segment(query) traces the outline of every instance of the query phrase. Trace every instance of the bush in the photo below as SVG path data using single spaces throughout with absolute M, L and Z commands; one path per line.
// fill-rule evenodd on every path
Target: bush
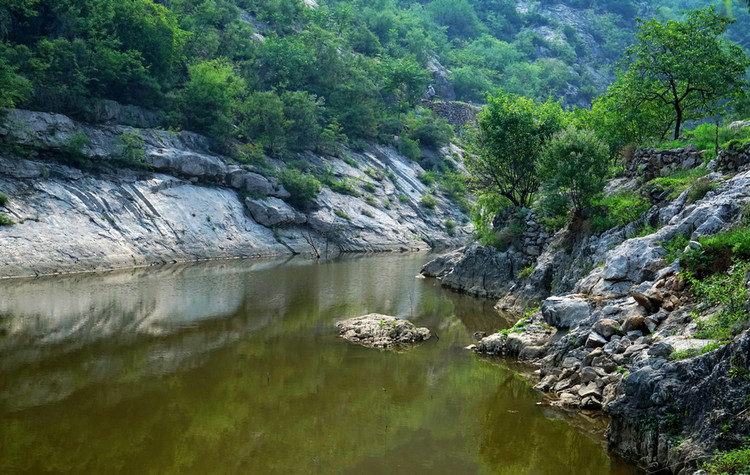
M 535 269 L 535 267 L 532 263 L 532 265 L 526 267 L 519 272 L 518 277 L 520 279 L 527 279 L 532 273 Z
M 539 173 L 546 182 L 546 187 L 554 191 L 568 196 L 573 204 L 574 212 L 579 213 L 598 195 L 602 192 L 608 172 L 609 149 L 604 143 L 597 139 L 593 131 L 580 130 L 571 126 L 555 134 L 542 151 L 539 163 Z
M 667 199 L 675 199 L 683 192 L 697 183 L 708 173 L 704 166 L 688 170 L 678 170 L 665 177 L 655 178 L 647 183 L 647 188 L 651 194 L 672 190 L 667 197 Z
M 119 149 L 115 156 L 115 158 L 127 166 L 145 169 L 151 169 L 152 165 L 147 160 L 147 156 L 144 150 L 144 140 L 136 133 L 132 134 L 128 133 L 123 133 L 118 136 L 120 142 Z
M 9 199 L 8 195 L 4 194 L 5 193 L 0 192 L 0 206 L 6 206 L 9 200 Z
M 571 204 L 567 196 L 557 193 L 545 195 L 541 200 L 535 210 L 539 217 L 538 221 L 547 231 L 554 232 L 562 228 L 568 223 Z
M 284 187 L 290 194 L 289 202 L 299 208 L 304 208 L 310 205 L 317 196 L 320 190 L 320 182 L 314 176 L 303 173 L 295 169 L 288 169 L 282 171 L 280 175 L 281 182 Z
M 330 189 L 335 192 L 341 194 L 357 197 L 361 194 L 346 180 L 342 180 L 338 181 L 334 180 L 328 183 Z
M 430 110 L 425 109 L 418 115 L 406 119 L 406 133 L 410 139 L 417 142 L 421 145 L 426 147 L 439 148 L 447 145 L 454 135 L 454 130 L 447 120 L 433 115 Z
M 430 195 L 423 195 L 420 201 L 420 205 L 424 207 L 429 209 L 433 209 L 437 206 L 437 202 L 436 198 Z
M 69 137 L 62 148 L 62 152 L 66 155 L 64 159 L 75 166 L 76 166 L 85 170 L 90 169 L 93 165 L 90 159 L 90 157 L 85 154 L 84 149 L 89 145 L 91 141 L 88 136 L 81 132 L 76 132 Z
M 401 154 L 410 160 L 415 161 L 419 160 L 421 153 L 419 146 L 419 142 L 412 139 L 406 136 L 400 136 L 398 144 L 398 149 Z
M 709 474 L 746 473 L 750 472 L 750 446 L 745 447 L 729 451 L 724 451 L 717 454 L 708 462 L 704 462 L 700 467 Z
M 446 232 L 449 236 L 453 236 L 455 233 L 456 223 L 449 218 L 446 218 L 445 222 L 445 226 Z
M 706 179 L 702 179 L 697 181 L 691 186 L 686 199 L 686 204 L 691 204 L 703 199 L 708 192 L 714 190 L 717 186 L 717 184 L 713 182 Z
M 15 222 L 3 215 L 0 215 L 0 226 L 12 226 L 16 224 Z
M 419 178 L 420 181 L 427 186 L 432 186 L 438 179 L 439 178 L 437 172 L 433 171 L 426 171 L 426 172 L 422 174 Z

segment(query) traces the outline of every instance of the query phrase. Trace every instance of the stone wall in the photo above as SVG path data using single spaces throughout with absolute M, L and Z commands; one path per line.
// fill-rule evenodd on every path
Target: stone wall
M 456 133 L 465 125 L 471 125 L 476 126 L 477 122 L 476 117 L 481 108 L 466 103 L 458 102 L 433 102 L 424 100 L 423 106 L 432 110 L 438 116 L 446 119 L 450 124 L 454 126 Z
M 731 172 L 741 172 L 748 169 L 750 164 L 750 142 L 742 144 L 737 142 L 732 142 L 724 149 L 720 150 L 718 157 L 709 164 L 708 169 L 713 171 L 716 170 L 723 170 Z
M 644 182 L 659 177 L 668 175 L 675 171 L 680 170 L 690 169 L 695 167 L 702 163 L 702 152 L 694 145 L 690 144 L 683 148 L 663 150 L 647 148 L 636 148 L 633 155 L 633 158 L 626 163 L 626 173 L 630 176 L 642 176 Z

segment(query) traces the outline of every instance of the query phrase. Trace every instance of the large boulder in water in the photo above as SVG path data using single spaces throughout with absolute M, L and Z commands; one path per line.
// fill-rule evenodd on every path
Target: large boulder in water
M 381 348 L 406 347 L 420 343 L 432 336 L 427 328 L 418 328 L 409 321 L 390 316 L 373 313 L 341 321 L 336 324 L 342 337 L 348 340 L 368 347 Z

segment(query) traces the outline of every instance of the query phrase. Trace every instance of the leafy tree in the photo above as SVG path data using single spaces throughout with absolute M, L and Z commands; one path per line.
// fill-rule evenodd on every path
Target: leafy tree
M 30 95 L 32 91 L 31 81 L 18 74 L 16 68 L 12 66 L 4 59 L 0 57 L 0 108 L 12 108 L 26 100 Z
M 496 96 L 488 96 L 488 105 L 478 118 L 478 128 L 475 140 L 473 153 L 466 157 L 466 165 L 471 175 L 472 183 L 480 192 L 503 196 L 514 205 L 520 207 L 528 206 L 539 185 L 537 170 L 538 161 L 544 145 L 548 138 L 562 127 L 564 122 L 564 114 L 559 103 L 553 102 L 538 103 L 530 99 L 500 91 Z
M 592 199 L 602 192 L 607 177 L 609 152 L 608 147 L 596 137 L 593 131 L 577 129 L 572 125 L 555 134 L 547 143 L 541 155 L 539 163 L 539 172 L 547 188 L 554 193 L 561 193 L 567 195 L 573 204 L 575 213 L 579 213 L 585 206 L 589 205 Z
M 246 87 L 243 79 L 236 74 L 230 62 L 222 59 L 200 62 L 190 65 L 188 69 L 190 78 L 181 94 L 182 110 L 186 126 L 205 133 L 217 140 L 222 141 L 233 133 L 233 128 L 237 118 L 240 97 L 245 93 Z
M 663 23 L 653 20 L 639 23 L 636 43 L 626 50 L 625 61 L 628 65 L 627 70 L 619 73 L 612 93 L 620 95 L 623 104 L 629 112 L 640 113 L 640 109 L 662 109 L 657 112 L 650 110 L 644 117 L 660 118 L 668 109 L 671 118 L 670 123 L 674 129 L 674 139 L 678 138 L 684 120 L 699 118 L 719 112 L 729 98 L 743 93 L 748 84 L 745 78 L 745 72 L 750 62 L 739 46 L 719 38 L 733 21 L 717 13 L 715 7 L 711 6 L 703 9 L 688 12 L 686 20 L 681 22 L 672 20 Z
M 242 105 L 241 109 L 243 118 L 240 128 L 242 134 L 247 138 L 260 144 L 271 153 L 277 155 L 286 149 L 286 136 L 285 132 L 289 125 L 284 117 L 284 103 L 278 95 L 272 91 L 258 92 L 250 95 Z

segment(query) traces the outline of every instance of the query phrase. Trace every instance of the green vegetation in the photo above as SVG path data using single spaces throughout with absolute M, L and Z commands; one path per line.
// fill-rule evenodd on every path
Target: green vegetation
M 9 200 L 9 198 L 7 194 L 0 192 L 0 206 L 5 207 L 7 204 Z
M 696 336 L 699 338 L 726 339 L 730 338 L 744 330 L 748 316 L 743 304 L 747 301 L 747 290 L 745 284 L 745 276 L 750 268 L 750 263 L 743 261 L 736 260 L 727 274 L 717 274 L 708 276 L 702 279 L 698 279 L 689 271 L 684 271 L 683 276 L 690 284 L 691 291 L 700 301 L 710 305 L 719 305 L 720 309 L 718 313 L 706 320 L 697 321 L 698 329 Z
M 12 226 L 16 223 L 9 218 L 4 215 L 0 215 L 0 226 Z
M 709 474 L 716 474 L 716 475 L 732 473 L 748 473 L 750 470 L 750 447 L 745 447 L 732 450 L 719 452 L 708 462 L 701 463 L 701 468 Z
M 420 201 L 420 205 L 424 207 L 429 209 L 433 209 L 435 208 L 437 204 L 437 200 L 434 196 L 425 194 L 421 197 Z
M 303 173 L 296 169 L 282 170 L 280 177 L 283 187 L 292 195 L 289 199 L 290 203 L 299 208 L 304 208 L 308 207 L 320 191 L 321 184 L 314 176 Z
M 671 127 L 675 141 L 680 137 L 681 127 L 686 120 L 712 116 L 723 112 L 726 100 L 747 88 L 745 72 L 750 63 L 741 47 L 721 38 L 732 20 L 716 11 L 715 7 L 711 6 L 688 12 L 685 20 L 661 22 L 655 19 L 639 23 L 636 37 L 637 41 L 626 50 L 623 62 L 626 66 L 625 71 L 618 73 L 617 80 L 608 92 L 609 99 L 619 106 L 619 115 L 623 118 L 635 119 L 638 127 L 652 134 L 661 130 L 663 136 Z M 695 67 L 696 61 L 700 61 L 706 67 Z
M 623 226 L 635 221 L 641 217 L 651 206 L 650 202 L 634 192 L 627 190 L 622 190 L 615 194 L 604 197 L 595 202 L 597 212 L 592 216 L 590 220 L 592 228 L 595 232 L 601 232 L 619 225 Z
M 691 189 L 691 194 L 692 202 L 697 201 L 695 198 L 701 193 L 697 191 L 693 194 L 692 189 L 702 190 L 706 187 L 701 183 L 709 183 L 700 179 L 708 173 L 704 166 L 696 168 L 687 170 L 678 170 L 665 177 L 656 178 L 648 182 L 645 186 L 650 193 L 660 193 L 666 191 L 670 191 L 667 199 L 675 199 L 687 189 Z

